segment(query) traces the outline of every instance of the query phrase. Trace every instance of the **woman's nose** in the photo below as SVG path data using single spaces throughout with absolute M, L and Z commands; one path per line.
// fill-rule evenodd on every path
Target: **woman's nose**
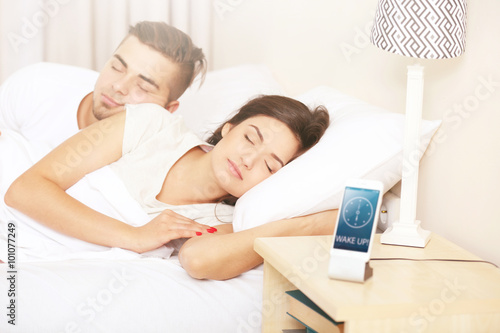
M 242 154 L 242 163 L 245 167 L 245 168 L 249 170 L 252 169 L 255 164 L 255 162 L 258 157 L 258 152 L 254 150 L 246 152 L 243 156 Z

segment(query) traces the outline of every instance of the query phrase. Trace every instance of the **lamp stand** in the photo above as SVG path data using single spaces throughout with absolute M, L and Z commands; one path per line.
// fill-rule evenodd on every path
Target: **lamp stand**
M 430 232 L 421 228 L 419 220 L 416 220 L 416 211 L 418 180 L 419 164 L 420 154 L 419 150 L 420 144 L 420 127 L 422 115 L 423 85 L 423 66 L 417 64 L 408 66 L 405 129 L 403 152 L 403 162 L 400 215 L 399 221 L 397 221 L 381 235 L 381 243 L 386 244 L 419 247 L 425 247 L 430 238 Z

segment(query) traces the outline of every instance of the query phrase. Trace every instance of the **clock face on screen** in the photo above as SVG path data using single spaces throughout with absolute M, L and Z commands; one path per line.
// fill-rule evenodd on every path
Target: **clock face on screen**
M 347 202 L 344 206 L 342 212 L 343 218 L 346 224 L 353 228 L 361 228 L 369 223 L 373 216 L 374 210 L 372 205 L 369 200 L 363 197 L 354 197 Z

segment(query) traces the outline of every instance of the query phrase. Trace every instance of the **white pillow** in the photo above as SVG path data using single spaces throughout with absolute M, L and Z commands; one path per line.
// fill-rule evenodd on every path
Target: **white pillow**
M 268 67 L 261 65 L 249 64 L 208 72 L 201 87 L 195 82 L 179 99 L 180 105 L 176 114 L 181 114 L 186 122 L 187 126 L 200 136 L 205 139 L 235 112 L 248 101 L 262 94 L 273 94 L 284 95 L 284 90 L 273 77 Z
M 237 202 L 232 225 L 235 231 L 243 230 L 275 220 L 305 215 L 329 209 L 338 208 L 344 184 L 348 178 L 356 178 L 375 179 L 383 182 L 387 191 L 401 179 L 402 159 L 402 148 L 404 132 L 404 115 L 387 111 L 346 95 L 332 88 L 322 86 L 311 90 L 296 98 L 311 107 L 322 105 L 326 106 L 331 116 L 331 124 L 318 144 L 301 156 L 287 165 L 276 174 L 256 186 L 242 196 Z M 432 136 L 442 121 L 423 121 L 421 125 L 421 155 L 429 143 Z

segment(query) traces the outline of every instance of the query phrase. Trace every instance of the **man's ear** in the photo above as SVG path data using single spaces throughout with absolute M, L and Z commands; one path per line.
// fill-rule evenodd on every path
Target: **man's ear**
M 180 101 L 171 101 L 173 102 L 169 102 L 165 107 L 170 113 L 174 113 L 178 108 L 180 103 L 178 102 Z
M 233 125 L 228 122 L 226 122 L 223 126 L 221 132 L 221 136 L 223 137 L 230 131 L 233 126 Z

